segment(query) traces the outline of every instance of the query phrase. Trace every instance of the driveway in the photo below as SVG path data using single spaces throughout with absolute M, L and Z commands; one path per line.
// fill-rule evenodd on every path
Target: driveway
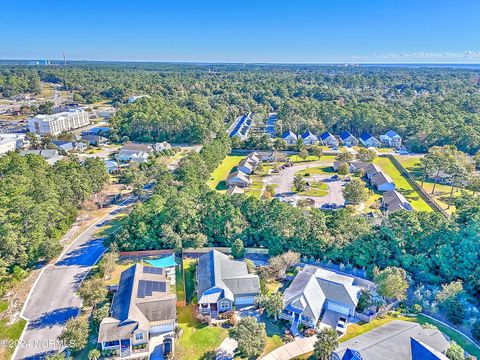
M 58 339 L 67 321 L 71 318 L 77 316 L 81 308 L 81 299 L 77 296 L 76 291 L 83 279 L 99 259 L 105 250 L 102 238 L 95 236 L 97 230 L 114 218 L 116 214 L 134 202 L 134 198 L 130 197 L 120 204 L 113 206 L 110 212 L 87 229 L 64 251 L 53 265 L 49 265 L 44 268 L 30 292 L 21 314 L 27 323 L 13 358 L 18 359 L 42 359 L 49 353 L 62 350 L 66 347 Z
M 295 358 L 306 353 L 312 352 L 314 348 L 314 344 L 317 338 L 315 335 L 311 337 L 301 337 L 295 338 L 295 340 L 280 347 L 269 353 L 262 358 L 262 360 L 287 360 Z
M 236 340 L 228 337 L 224 340 L 223 340 L 216 352 L 216 360 L 230 360 L 234 359 L 234 357 L 235 351 L 238 345 Z

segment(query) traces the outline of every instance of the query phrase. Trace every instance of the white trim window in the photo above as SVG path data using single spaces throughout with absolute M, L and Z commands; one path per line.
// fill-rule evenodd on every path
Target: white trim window
M 230 308 L 229 307 L 229 302 L 227 301 L 222 301 L 221 300 L 220 307 L 222 310 Z
M 143 340 L 144 338 L 144 334 L 142 333 L 136 333 L 135 336 L 135 340 L 138 341 Z

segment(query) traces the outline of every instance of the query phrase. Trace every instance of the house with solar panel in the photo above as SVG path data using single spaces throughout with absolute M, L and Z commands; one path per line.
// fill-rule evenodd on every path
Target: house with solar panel
M 319 138 L 323 145 L 331 147 L 336 147 L 339 145 L 338 141 L 335 137 L 334 135 L 327 131 L 325 131 L 325 132 L 321 134 Z
M 392 130 L 390 130 L 386 132 L 386 134 L 380 136 L 380 139 L 383 144 L 393 147 L 401 147 L 402 143 L 402 138 L 399 134 Z
M 317 143 L 318 143 L 318 139 L 316 135 L 309 131 L 308 131 L 301 135 L 302 140 L 303 140 L 305 145 L 313 145 Z
M 150 348 L 150 340 L 156 336 L 155 344 L 161 343 L 166 338 L 173 338 L 176 321 L 176 294 L 166 273 L 164 268 L 149 266 L 138 263 L 122 272 L 117 290 L 114 294 L 109 316 L 103 319 L 99 327 L 98 342 L 103 350 L 118 350 L 121 358 L 137 358 L 143 356 L 148 357 L 148 353 L 154 350 Z
M 253 305 L 255 298 L 260 292 L 260 284 L 259 277 L 254 274 L 249 274 L 246 263 L 242 261 L 233 260 L 228 256 L 216 250 L 211 250 L 199 258 L 196 270 L 197 293 L 198 299 L 199 313 L 213 317 L 217 317 L 219 313 L 231 310 L 235 307 L 248 306 Z
M 348 147 L 355 146 L 357 146 L 359 142 L 357 138 L 353 136 L 350 132 L 346 131 L 343 131 L 340 135 L 339 137 L 342 144 Z
M 381 143 L 378 139 L 368 132 L 364 132 L 360 135 L 359 139 L 362 144 L 366 147 L 377 147 L 381 145 Z

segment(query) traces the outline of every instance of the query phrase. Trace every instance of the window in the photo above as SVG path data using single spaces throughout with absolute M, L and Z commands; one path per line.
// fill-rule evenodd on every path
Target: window
M 221 304 L 221 308 L 224 309 L 229 308 L 229 302 L 227 301 L 222 301 Z
M 143 340 L 143 333 L 137 333 L 135 334 L 135 338 L 138 342 L 138 340 Z

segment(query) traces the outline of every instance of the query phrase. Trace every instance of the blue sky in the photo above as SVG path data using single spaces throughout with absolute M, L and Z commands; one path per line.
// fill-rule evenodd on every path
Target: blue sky
M 17 0 L 3 2 L 1 6 L 2 18 L 0 22 L 0 59 L 60 59 L 64 52 L 67 59 L 86 60 L 185 61 L 218 62 L 480 62 L 480 0 L 260 0 L 185 1 L 141 0 L 63 0 Z

